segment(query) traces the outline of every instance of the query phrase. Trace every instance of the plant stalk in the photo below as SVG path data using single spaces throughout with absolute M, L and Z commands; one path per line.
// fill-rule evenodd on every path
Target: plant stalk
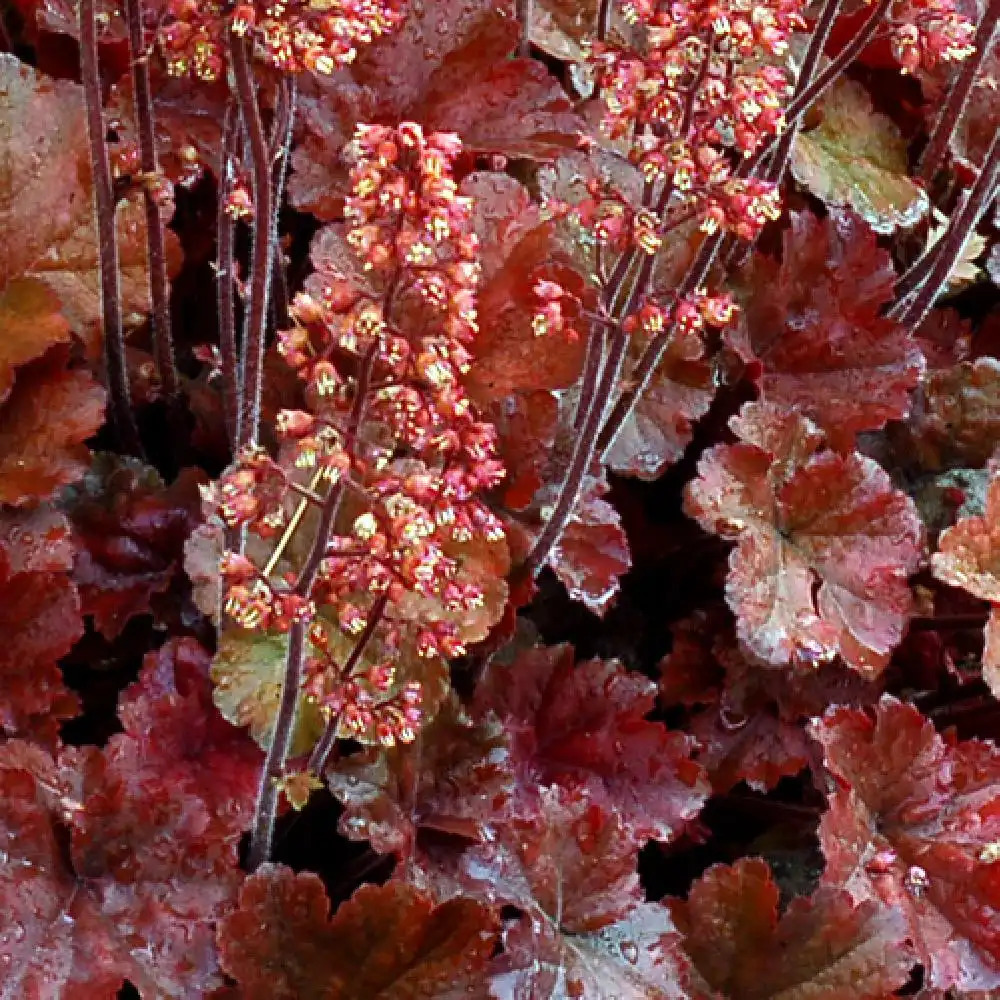
M 307 623 L 296 622 L 290 627 L 285 670 L 273 736 L 266 755 L 258 791 L 251 833 L 248 863 L 251 872 L 270 859 L 279 799 L 278 782 L 284 773 L 290 750 L 295 727 L 304 660 Z M 299 597 L 308 597 L 321 567 L 345 492 L 345 485 L 342 478 L 330 490 L 323 505 L 312 546 L 292 591 Z M 373 375 L 377 350 L 377 341 L 367 351 L 358 377 L 356 394 L 350 420 L 355 435 L 362 422 Z
M 946 288 L 948 279 L 967 242 L 974 233 L 997 191 L 1000 180 L 1000 133 L 994 136 L 977 180 L 962 200 L 957 210 L 953 213 L 945 234 L 933 249 L 936 253 L 933 264 L 922 284 L 911 297 L 902 299 L 887 314 L 911 331 L 917 329 L 933 306 L 937 298 Z
M 122 318 L 119 258 L 116 224 L 116 204 L 105 135 L 102 94 L 99 65 L 95 0 L 80 0 L 79 16 L 81 76 L 84 94 L 87 131 L 93 177 L 98 243 L 104 363 L 106 368 L 112 421 L 125 451 L 142 457 L 143 451 L 132 407 Z
M 381 621 L 388 603 L 388 595 L 380 595 L 370 610 L 363 630 L 342 669 L 342 674 L 345 678 L 349 677 L 357 665 L 374 635 Z M 336 743 L 339 720 L 339 716 L 334 716 L 329 719 L 323 734 L 310 755 L 307 770 L 311 773 L 322 777 Z
M 238 437 L 238 449 L 256 445 L 259 439 L 259 430 L 266 332 L 276 238 L 276 193 L 274 189 L 269 144 L 264 128 L 251 59 L 250 43 L 246 38 L 230 31 L 229 46 L 234 90 L 248 144 L 254 212 L 249 301 L 246 305 L 242 343 L 242 379 Z
M 144 16 L 142 0 L 125 0 L 125 11 L 129 34 L 133 91 L 142 172 L 145 176 L 144 195 L 150 290 L 152 346 L 160 384 L 167 398 L 172 401 L 178 395 L 179 385 L 171 325 L 169 284 L 167 269 L 164 226 L 159 207 L 149 185 L 159 170 L 147 49 L 144 37 Z
M 223 406 L 225 423 L 231 451 L 234 457 L 238 448 L 239 416 L 241 409 L 240 386 L 240 364 L 236 338 L 236 323 L 235 300 L 236 292 L 235 221 L 227 210 L 227 200 L 232 188 L 237 151 L 241 144 L 241 130 L 238 109 L 230 102 L 225 115 L 218 187 L 217 234 L 218 239 L 216 277 L 219 318 L 219 341 L 222 364 Z
M 974 40 L 975 52 L 964 61 L 960 71 L 955 77 L 945 100 L 943 109 L 935 124 L 928 143 L 918 162 L 917 178 L 929 185 L 940 169 L 946 156 L 951 139 L 960 121 L 977 75 L 987 57 L 991 53 L 1000 20 L 1000 0 L 993 0 L 987 7 L 979 24 Z

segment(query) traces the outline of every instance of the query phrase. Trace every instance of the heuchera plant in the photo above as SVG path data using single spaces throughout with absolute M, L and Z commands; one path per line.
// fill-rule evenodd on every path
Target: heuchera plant
M 3 8 L 0 66 L 0 994 L 10 1000 L 209 998 L 213 1000 L 710 1000 L 947 1000 L 1000 997 L 1000 57 L 998 0 L 241 0 L 15 0 Z

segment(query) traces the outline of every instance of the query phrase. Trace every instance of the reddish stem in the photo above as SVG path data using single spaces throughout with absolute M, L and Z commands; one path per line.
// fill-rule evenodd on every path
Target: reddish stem
M 585 478 L 597 454 L 598 442 L 597 436 L 606 408 L 606 403 L 620 379 L 629 343 L 628 334 L 619 327 L 613 335 L 610 351 L 604 361 L 586 418 L 576 437 L 569 465 L 555 506 L 520 571 L 533 574 L 545 564 L 564 533 L 578 502 Z
M 269 144 L 265 133 L 247 39 L 230 31 L 230 54 L 233 83 L 248 145 L 254 208 L 254 216 L 249 300 L 246 305 L 243 334 L 239 425 L 237 438 L 238 450 L 258 442 L 263 379 L 263 363 L 276 230 L 274 217 L 275 193 L 273 189 Z
M 257 795 L 247 864 L 252 871 L 270 859 L 279 799 L 278 782 L 284 773 L 294 733 L 304 660 L 307 623 L 296 622 L 290 627 L 285 670 L 273 736 L 266 755 Z M 292 592 L 301 597 L 307 597 L 311 592 L 326 552 L 345 491 L 345 481 L 341 480 L 330 489 L 323 505 L 311 548 Z M 351 415 L 351 423 L 356 432 L 363 419 L 375 364 L 377 345 L 375 341 L 366 353 L 358 379 L 355 399 Z
M 291 146 L 297 91 L 295 79 L 291 77 L 284 77 L 280 91 L 278 106 L 273 124 L 270 142 L 273 177 L 273 189 L 279 202 L 275 215 L 275 226 L 277 226 L 277 213 L 285 183 Z M 290 299 L 287 280 L 285 256 L 275 229 L 272 294 L 273 317 L 275 328 L 284 330 L 289 322 L 289 307 Z
M 604 359 L 607 336 L 604 321 L 593 321 L 588 338 L 580 394 L 573 422 L 573 428 L 579 432 L 583 426 L 593 404 Z
M 388 595 L 381 595 L 373 605 L 368 614 L 365 626 L 341 671 L 343 678 L 349 678 L 356 667 L 381 622 L 388 603 Z M 330 718 L 320 739 L 314 748 L 307 766 L 308 771 L 316 775 L 323 775 L 336 744 L 339 721 L 339 714 Z
M 918 164 L 917 177 L 926 184 L 930 183 L 942 166 L 952 137 L 961 118 L 979 70 L 990 53 L 1000 19 L 1000 0 L 994 0 L 987 8 L 978 26 L 974 41 L 975 52 L 965 60 L 960 71 L 956 76 L 945 100 L 944 106 Z
M 102 90 L 99 70 L 95 0 L 80 0 L 80 60 L 93 179 L 98 240 L 100 285 L 104 359 L 107 375 L 112 420 L 125 451 L 142 456 L 142 446 L 131 405 L 121 308 L 121 294 L 114 190 L 105 138 L 105 126 L 102 107 Z
M 795 96 L 807 92 L 814 83 L 817 71 L 833 26 L 843 6 L 843 0 L 826 0 L 812 32 L 809 45 L 796 81 L 792 104 L 794 104 Z M 769 178 L 778 183 L 782 178 L 795 136 L 801 123 L 800 116 L 796 116 L 779 140 L 777 149 L 768 172 Z
M 1000 177 L 1000 134 L 995 134 L 978 177 L 953 214 L 944 235 L 933 249 L 936 253 L 933 264 L 922 284 L 910 298 L 900 300 L 887 314 L 911 331 L 917 329 L 947 285 L 948 279 L 967 241 L 974 233 L 982 217 L 995 195 Z
M 159 207 L 149 185 L 159 172 L 152 97 L 143 27 L 144 18 L 142 0 L 125 0 L 125 10 L 129 33 L 132 78 L 141 167 L 146 179 L 144 193 L 151 307 L 151 324 L 153 353 L 161 386 L 168 399 L 175 399 L 179 387 L 172 333 L 164 229 Z
M 219 318 L 219 337 L 222 368 L 224 417 L 231 450 L 235 456 L 238 445 L 238 429 L 241 404 L 240 395 L 239 358 L 236 341 L 235 295 L 236 291 L 235 222 L 226 207 L 233 180 L 235 159 L 241 142 L 241 129 L 237 109 L 231 104 L 227 107 L 223 130 L 217 212 L 218 257 L 216 271 Z
M 534 0 L 516 0 L 517 17 L 521 27 L 521 36 L 518 47 L 518 55 L 523 58 L 530 57 L 531 41 L 531 24 L 533 12 Z
M 648 344 L 630 378 L 630 388 L 622 393 L 600 431 L 597 447 L 599 455 L 603 458 L 613 446 L 615 439 L 645 390 L 664 355 L 674 333 L 675 323 L 668 323 Z M 678 288 L 676 299 L 680 301 L 702 284 L 707 276 L 722 243 L 723 236 L 721 230 L 707 238 L 693 260 L 688 272 Z
M 613 4 L 613 0 L 600 0 L 598 10 L 598 14 L 596 28 L 596 34 L 598 41 L 606 42 L 609 36 L 611 27 Z

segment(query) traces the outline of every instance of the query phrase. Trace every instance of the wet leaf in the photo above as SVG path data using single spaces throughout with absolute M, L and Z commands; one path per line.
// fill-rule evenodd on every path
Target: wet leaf
M 907 144 L 892 121 L 873 109 L 870 97 L 861 85 L 845 79 L 834 85 L 819 106 L 823 117 L 818 127 L 796 134 L 791 157 L 791 169 L 795 179 L 829 207 L 854 209 L 877 233 L 892 233 L 897 229 L 911 227 L 925 215 L 930 207 L 926 192 L 908 176 Z

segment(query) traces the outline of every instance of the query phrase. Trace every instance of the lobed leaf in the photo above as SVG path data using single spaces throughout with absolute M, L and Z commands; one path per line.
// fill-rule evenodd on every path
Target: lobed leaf
M 699 477 L 686 487 L 685 509 L 708 531 L 738 542 L 730 558 L 726 600 L 737 615 L 737 634 L 757 656 L 774 665 L 819 662 L 838 654 L 856 670 L 872 676 L 881 671 L 901 638 L 912 604 L 906 578 L 919 567 L 923 549 L 923 528 L 912 500 L 892 486 L 889 476 L 874 461 L 856 453 L 846 456 L 818 450 L 809 423 L 796 415 L 770 416 L 758 404 L 747 404 L 733 428 L 761 442 L 714 446 L 699 461 Z
M 575 665 L 571 646 L 529 648 L 506 663 L 495 658 L 474 697 L 478 713 L 495 712 L 510 740 L 518 788 L 519 810 L 530 816 L 541 786 L 554 784 L 574 790 L 597 805 L 620 816 L 625 829 L 638 838 L 673 839 L 699 811 L 708 791 L 703 771 L 690 759 L 692 744 L 686 736 L 644 719 L 652 707 L 656 686 L 640 674 L 626 670 L 616 661 L 592 660 Z
M 454 899 L 437 906 L 424 894 L 402 883 L 363 886 L 329 918 L 329 904 L 321 880 L 312 873 L 295 874 L 282 866 L 263 865 L 241 889 L 238 908 L 219 927 L 219 945 L 224 969 L 240 984 L 244 1000 L 295 1000 L 307 996 L 320 1000 L 415 1000 L 419 998 L 461 996 L 479 980 L 494 946 L 497 922 L 488 909 L 469 899 Z
M 665 705 L 682 704 L 690 706 L 687 729 L 698 743 L 697 761 L 708 770 L 714 790 L 724 794 L 741 781 L 761 792 L 774 788 L 782 777 L 798 774 L 811 760 L 810 740 L 803 727 L 806 720 L 823 713 L 831 704 L 867 704 L 878 697 L 878 687 L 838 663 L 825 663 L 807 670 L 788 667 L 775 669 L 736 644 L 729 624 L 712 615 L 698 615 L 674 625 L 673 649 L 661 664 L 660 695 Z
M 339 760 L 325 775 L 329 790 L 345 805 L 339 823 L 340 832 L 348 838 L 368 840 L 379 853 L 394 853 L 404 859 L 413 855 L 420 830 L 436 831 L 478 840 L 490 822 L 504 818 L 514 782 L 508 739 L 497 718 L 471 719 L 453 694 L 448 697 L 437 714 L 411 744 L 401 744 L 389 749 L 372 749 Z
M 880 1000 L 907 981 L 914 959 L 905 939 L 905 924 L 898 914 L 878 909 L 871 901 L 855 904 L 847 894 L 821 888 L 812 898 L 796 898 L 779 918 L 779 891 L 765 860 L 745 857 L 731 866 L 714 865 L 693 886 L 686 901 L 670 900 L 670 909 L 693 967 L 690 976 L 691 997 L 725 996 L 734 1000 L 805 1000 L 818 996 L 848 1000 Z
M 48 78 L 6 52 L 0 56 L 0 126 L 5 134 L 4 170 L 0 174 L 0 229 L 5 235 L 5 251 L 0 266 L 0 315 L 32 315 L 39 320 L 38 336 L 51 338 L 63 322 L 82 340 L 92 360 L 101 356 L 102 333 L 97 238 L 86 131 L 80 127 L 84 112 L 81 86 Z M 121 282 L 121 304 L 124 317 L 149 311 L 149 298 L 144 209 L 139 198 L 126 200 L 117 213 Z M 172 233 L 166 234 L 170 267 L 176 272 L 180 261 L 179 243 Z M 39 295 L 40 286 L 54 295 L 46 301 Z
M 852 218 L 819 220 L 809 212 L 793 213 L 790 228 L 785 232 L 781 262 L 756 254 L 742 276 L 747 287 L 739 327 L 729 339 L 746 360 L 755 362 L 754 376 L 762 398 L 775 405 L 800 410 L 825 431 L 831 446 L 843 452 L 852 450 L 857 433 L 878 429 L 909 414 L 910 393 L 918 384 L 925 362 L 914 336 L 880 314 L 893 299 L 896 276 L 889 254 L 880 248 L 870 228 Z
M 117 636 L 131 616 L 151 611 L 150 600 L 172 584 L 181 561 L 184 543 L 200 517 L 200 487 L 205 475 L 196 469 L 187 469 L 167 488 L 155 470 L 137 461 L 102 453 L 96 455 L 89 471 L 80 484 L 67 490 L 62 503 L 72 522 L 78 547 L 74 576 L 80 591 L 84 613 L 93 616 L 96 628 L 110 640 Z
M 107 749 L 64 750 L 56 759 L 40 748 L 14 741 L 0 747 L 0 823 L 6 847 L 0 868 L 0 896 L 9 930 L 0 971 L 0 990 L 11 996 L 59 997 L 63 1000 L 113 1000 L 126 979 L 145 995 L 168 998 L 203 995 L 221 983 L 214 938 L 216 921 L 232 906 L 241 877 L 236 865 L 236 848 L 254 800 L 261 757 L 239 733 L 222 723 L 210 703 L 207 654 L 191 640 L 168 645 L 160 654 L 150 654 L 139 680 L 122 698 L 121 717 L 125 732 L 111 739 Z
M 820 105 L 822 120 L 817 127 L 796 134 L 790 164 L 795 179 L 828 206 L 836 208 L 849 207 L 859 214 L 876 232 L 889 233 L 915 225 L 928 211 L 929 201 L 925 190 L 908 176 L 907 144 L 890 118 L 874 111 L 870 96 L 856 81 L 841 80 L 829 90 Z
M 50 508 L 41 507 L 29 512 L 8 510 L 0 513 L 0 632 L 4 640 L 0 650 L 0 725 L 7 736 L 31 736 L 44 745 L 56 745 L 60 720 L 75 716 L 79 701 L 66 687 L 57 663 L 84 633 L 79 594 L 71 578 L 74 555 L 70 526 L 63 516 Z
M 885 695 L 872 716 L 849 708 L 831 709 L 811 730 L 824 748 L 827 766 L 845 786 L 833 794 L 819 831 L 828 866 L 824 881 L 847 890 L 857 900 L 877 898 L 903 916 L 930 987 L 995 990 L 1000 984 L 1000 884 L 996 846 L 1000 841 L 1000 752 L 989 743 L 941 738 L 917 709 Z

